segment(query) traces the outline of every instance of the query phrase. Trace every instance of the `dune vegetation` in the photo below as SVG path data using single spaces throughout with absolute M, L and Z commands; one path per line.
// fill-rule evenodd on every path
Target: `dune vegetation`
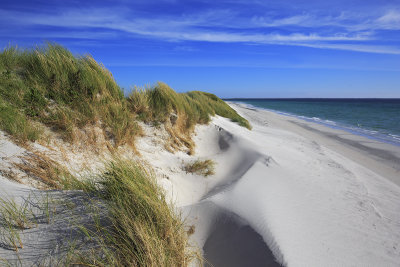
M 197 160 L 193 162 L 189 163 L 184 166 L 184 170 L 188 173 L 192 173 L 204 176 L 206 177 L 214 174 L 215 172 L 215 163 L 213 160 L 207 159 L 205 160 Z
M 41 129 L 39 124 L 33 122 L 39 122 L 55 131 L 61 132 L 66 141 L 74 141 L 74 129 L 78 129 L 84 126 L 100 122 L 108 137 L 113 140 L 115 146 L 126 144 L 134 145 L 135 137 L 141 133 L 137 120 L 156 123 L 164 123 L 172 119 L 171 136 L 177 136 L 176 140 L 190 148 L 193 144 L 190 138 L 190 134 L 197 123 L 208 123 L 211 117 L 215 114 L 229 118 L 250 129 L 250 124 L 219 98 L 212 94 L 200 92 L 177 93 L 165 84 L 159 83 L 151 88 L 140 90 L 134 90 L 128 97 L 124 96 L 123 90 L 118 86 L 111 73 L 102 65 L 98 63 L 89 55 L 81 56 L 76 56 L 60 45 L 48 43 L 46 46 L 23 50 L 12 47 L 4 49 L 0 54 L 0 128 L 10 134 L 19 141 L 34 141 L 40 138 Z
M 194 151 L 194 144 L 191 137 L 196 124 L 208 124 L 212 116 L 219 115 L 228 118 L 242 126 L 251 129 L 250 124 L 226 103 L 213 94 L 197 91 L 178 93 L 162 82 L 151 87 L 142 89 L 136 88 L 129 95 L 125 95 L 108 70 L 89 55 L 77 56 L 59 45 L 49 43 L 45 46 L 32 49 L 5 48 L 0 54 L 0 130 L 5 131 L 16 143 L 25 145 L 45 138 L 44 133 L 50 131 L 60 136 L 64 142 L 74 144 L 82 135 L 76 133 L 85 127 L 100 126 L 105 139 L 110 143 L 113 158 L 118 158 L 113 149 L 125 145 L 134 149 L 137 137 L 142 134 L 141 123 L 164 127 L 169 136 L 165 147 L 172 152 L 185 148 L 191 155 Z M 84 251 L 74 251 L 75 258 L 70 261 L 87 266 L 187 266 L 191 259 L 196 258 L 196 252 L 189 248 L 187 242 L 187 233 L 178 212 L 166 201 L 162 191 L 156 184 L 154 175 L 135 162 L 112 160 L 103 173 L 94 180 L 83 181 L 74 177 L 60 164 L 43 155 L 32 152 L 16 167 L 39 180 L 48 188 L 67 190 L 79 190 L 98 197 L 105 203 L 108 225 L 97 225 L 97 232 L 91 232 L 82 225 L 81 230 L 100 242 L 100 247 L 89 255 Z M 213 174 L 214 164 L 210 161 L 193 163 L 187 171 L 209 175 Z
M 98 176 L 95 183 L 88 181 L 79 182 L 78 187 L 91 196 L 100 199 L 107 206 L 107 213 L 103 220 L 107 221 L 106 226 L 94 221 L 95 227 L 80 226 L 81 231 L 98 243 L 97 250 L 75 250 L 73 258 L 68 260 L 74 264 L 81 264 L 85 266 L 187 266 L 193 259 L 202 262 L 196 250 L 188 246 L 187 233 L 179 213 L 166 201 L 164 193 L 157 185 L 153 174 L 136 163 L 120 159 L 116 159 L 108 164 L 104 172 Z M 99 217 L 99 214 L 93 214 L 93 218 Z
M 189 262 L 196 261 L 201 264 L 202 260 L 197 250 L 188 244 L 188 235 L 194 230 L 185 226 L 180 214 L 172 205 L 167 202 L 163 191 L 156 183 L 154 174 L 133 161 L 123 160 L 116 158 L 105 166 L 104 171 L 91 179 L 80 180 L 70 175 L 61 178 L 69 184 L 64 189 L 74 190 L 76 196 L 85 201 L 84 206 L 79 206 L 72 196 L 66 199 L 53 199 L 51 191 L 40 198 L 40 194 L 30 196 L 20 204 L 13 199 L 0 199 L 0 241 L 2 246 L 17 253 L 24 248 L 22 234 L 25 229 L 46 229 L 45 224 L 51 229 L 51 223 L 61 220 L 68 222 L 64 225 L 70 232 L 64 237 L 65 241 L 60 253 L 44 257 L 41 261 L 48 263 L 39 266 L 160 266 L 188 266 Z M 0 264 L 8 262 L 4 259 L 0 258 Z M 66 213 L 71 214 L 67 218 L 62 216 Z M 85 214 L 80 213 L 81 209 L 85 209 Z M 82 216 L 88 219 L 82 220 Z
M 62 133 L 66 140 L 72 141 L 74 137 L 73 132 L 75 127 L 79 128 L 100 120 L 104 128 L 110 132 L 117 145 L 134 142 L 134 136 L 138 134 L 139 128 L 134 119 L 134 115 L 129 110 L 122 91 L 113 78 L 111 73 L 89 56 L 75 56 L 69 51 L 58 45 L 49 44 L 45 47 L 28 50 L 22 50 L 14 48 L 7 48 L 0 55 L 0 85 L 1 113 L 13 113 L 20 117 L 24 115 L 26 119 L 18 125 L 10 126 L 13 121 L 10 115 L 1 122 L 2 129 L 11 134 L 14 133 L 9 130 L 17 128 L 20 134 L 16 137 L 22 141 L 38 139 L 40 131 L 33 126 L 32 121 L 38 121 Z

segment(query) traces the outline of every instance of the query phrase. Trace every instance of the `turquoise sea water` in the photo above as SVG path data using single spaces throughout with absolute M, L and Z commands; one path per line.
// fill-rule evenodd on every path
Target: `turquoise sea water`
M 361 135 L 388 143 L 400 146 L 400 99 L 229 99 L 229 101 L 243 103 L 257 108 L 261 108 L 277 112 L 285 115 L 297 117 L 306 120 L 345 130 L 355 134 Z

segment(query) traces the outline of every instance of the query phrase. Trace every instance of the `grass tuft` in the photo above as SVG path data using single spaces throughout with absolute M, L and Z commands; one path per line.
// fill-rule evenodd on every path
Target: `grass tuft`
M 132 145 L 135 136 L 139 133 L 139 128 L 134 119 L 134 115 L 128 109 L 126 100 L 121 89 L 114 80 L 111 73 L 89 55 L 83 56 L 75 56 L 60 45 L 49 43 L 45 46 L 29 50 L 16 49 L 12 47 L 4 49 L 0 56 L 0 103 L 7 103 L 7 109 L 0 107 L 0 113 L 14 113 L 27 120 L 36 120 L 64 133 L 67 140 L 72 141 L 73 127 L 80 128 L 86 125 L 101 121 L 105 130 L 107 129 L 116 146 L 127 143 Z M 0 122 L 0 128 L 24 141 L 28 140 L 33 141 L 38 138 L 38 135 L 26 134 L 22 136 L 17 135 L 15 130 L 6 122 Z M 28 128 L 22 133 L 29 132 L 28 124 L 23 121 L 17 128 Z
M 15 140 L 19 142 L 24 143 L 28 141 L 36 141 L 40 136 L 42 132 L 40 128 L 36 126 L 27 118 L 22 114 L 15 108 L 11 106 L 4 102 L 0 98 L 0 129 L 4 130 L 4 131 L 12 136 Z
M 33 224 L 32 219 L 33 215 L 29 206 L 29 202 L 25 201 L 21 204 L 17 204 L 16 200 L 10 199 L 12 200 L 0 198 L 0 213 L 1 217 L 0 223 L 2 226 L 7 225 L 13 228 L 17 228 L 18 229 L 23 230 L 31 228 Z
M 112 245 L 115 249 L 116 256 L 121 266 L 133 265 L 134 266 L 187 266 L 192 257 L 187 250 L 187 237 L 180 216 L 175 213 L 170 205 L 167 204 L 164 194 L 156 184 L 153 176 L 145 170 L 134 163 L 126 161 L 117 161 L 110 164 L 107 170 L 104 174 L 102 182 L 105 198 L 108 202 L 110 206 L 111 221 L 113 226 L 113 234 Z
M 74 251 L 75 257 L 74 262 L 87 266 L 187 266 L 191 260 L 198 257 L 194 250 L 189 250 L 187 235 L 181 217 L 166 201 L 163 191 L 156 184 L 153 175 L 132 161 L 117 160 L 109 164 L 105 172 L 98 178 L 99 186 L 88 190 L 89 193 L 96 195 L 105 201 L 107 208 L 107 227 L 96 222 L 93 230 L 81 225 L 80 229 L 89 240 L 96 240 L 99 245 L 96 250 L 88 251 Z
M 23 243 L 21 237 L 20 232 L 24 230 L 29 229 L 37 225 L 36 216 L 34 215 L 33 208 L 32 204 L 29 199 L 22 200 L 22 202 L 18 203 L 13 199 L 6 199 L 0 198 L 0 246 L 18 252 L 18 250 L 23 248 Z
M 201 108 L 211 115 L 217 115 L 228 118 L 242 126 L 250 130 L 252 128 L 249 122 L 238 114 L 238 113 L 222 100 L 213 94 L 205 92 L 197 91 L 193 91 L 186 93 L 190 98 L 200 103 L 201 104 Z
M 57 163 L 42 153 L 37 152 L 35 153 L 32 152 L 27 155 L 21 156 L 22 162 L 17 162 L 13 163 L 15 167 L 25 173 L 30 177 L 34 179 L 42 184 L 44 188 L 49 189 L 61 189 L 60 178 L 65 176 L 68 172 Z
M 188 173 L 194 173 L 199 175 L 208 176 L 215 174 L 215 162 L 209 159 L 205 160 L 197 160 L 191 163 L 189 163 L 184 166 L 184 170 Z

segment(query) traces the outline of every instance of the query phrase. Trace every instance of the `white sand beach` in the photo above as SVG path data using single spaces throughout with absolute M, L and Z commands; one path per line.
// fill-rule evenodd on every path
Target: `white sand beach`
M 195 226 L 194 234 L 190 238 L 191 244 L 200 248 L 206 260 L 205 265 L 228 266 L 400 266 L 400 148 L 316 124 L 262 110 L 248 108 L 242 105 L 230 103 L 233 108 L 250 121 L 254 129 L 250 131 L 222 117 L 214 117 L 210 124 L 197 126 L 194 138 L 196 145 L 195 154 L 191 156 L 184 152 L 169 153 L 161 144 L 165 134 L 159 129 L 143 125 L 145 133 L 137 142 L 137 148 L 142 160 L 147 161 L 153 168 L 160 184 L 165 190 L 169 200 L 178 207 L 178 212 L 182 212 L 186 224 Z M 197 159 L 213 159 L 216 163 L 216 174 L 208 177 L 187 173 L 183 169 L 183 165 Z M 0 197 L 24 198 L 32 194 L 32 188 L 9 181 L 0 176 Z M 11 159 L 24 151 L 2 136 L 2 165 L 8 164 Z M 31 255 L 47 254 L 46 250 L 28 239 L 24 255 L 33 257 L 32 262 L 38 259 Z M 46 235 L 45 229 L 40 229 L 43 240 L 59 240 L 58 231 L 51 230 L 52 235 Z M 5 259 L 10 252 L 0 248 L 0 256 Z
M 196 157 L 211 158 L 217 162 L 216 176 L 204 178 L 170 170 L 189 158 L 185 154 L 164 157 L 158 152 L 151 159 L 157 158 L 170 169 L 166 174 L 169 178 L 162 181 L 172 200 L 184 210 L 188 223 L 197 226 L 191 241 L 202 249 L 206 259 L 216 266 L 274 266 L 274 259 L 284 266 L 398 266 L 400 262 L 400 181 L 399 168 L 400 148 L 316 124 L 262 110 L 255 110 L 231 103 L 232 107 L 251 122 L 253 130 L 244 129 L 224 118 L 216 117 L 209 126 L 198 126 L 196 140 Z
M 102 267 L 400 267 L 400 0 L 374 1 L 351 0 L 337 1 L 300 0 L 282 1 L 129 0 L 101 1 L 56 1 L 2 0 L 0 8 L 0 167 L 0 266 L 37 267 L 91 266 Z

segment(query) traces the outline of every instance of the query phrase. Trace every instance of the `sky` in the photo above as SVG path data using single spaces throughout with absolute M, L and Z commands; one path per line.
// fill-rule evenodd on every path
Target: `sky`
M 400 98 L 400 0 L 337 0 L 333 1 L 309 0 L 235 0 L 144 0 L 88 1 L 1 0 L 0 11 L 0 47 L 17 46 L 23 48 L 31 48 L 49 41 L 63 45 L 77 55 L 90 54 L 112 72 L 119 85 L 128 93 L 135 86 L 142 87 L 154 85 L 158 81 L 163 81 L 179 92 L 194 90 L 208 91 L 224 98 L 237 97 L 365 97 Z

